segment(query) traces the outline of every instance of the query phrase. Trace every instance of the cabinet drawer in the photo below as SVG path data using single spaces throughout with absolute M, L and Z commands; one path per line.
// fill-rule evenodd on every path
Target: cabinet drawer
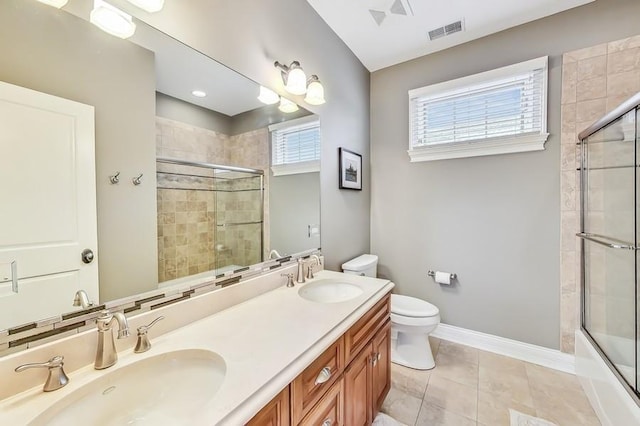
M 390 295 L 388 294 L 380 301 L 348 330 L 344 335 L 345 343 L 345 360 L 347 365 L 373 337 L 377 330 L 381 328 L 390 317 Z
M 339 379 L 310 411 L 307 415 L 300 423 L 300 425 L 309 426 L 340 426 L 344 425 L 344 402 L 343 398 L 344 388 L 344 383 L 342 378 Z
M 344 342 L 343 337 L 341 337 L 300 374 L 291 384 L 292 422 L 296 426 L 327 391 L 341 374 L 344 368 Z

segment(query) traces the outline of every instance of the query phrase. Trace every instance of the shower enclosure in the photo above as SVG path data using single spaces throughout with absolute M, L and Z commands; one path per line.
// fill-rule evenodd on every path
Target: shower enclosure
M 581 232 L 577 234 L 580 239 L 582 279 L 581 323 L 583 331 L 609 367 L 638 403 L 640 386 L 638 345 L 639 341 L 638 326 L 639 305 L 638 300 L 638 239 L 640 180 L 638 172 L 640 165 L 638 113 L 640 102 L 640 92 L 579 135 L 581 158 Z
M 263 261 L 263 238 L 264 176 L 262 170 L 225 166 L 166 158 L 157 158 L 158 244 L 159 283 L 194 275 L 206 276 L 217 275 Z

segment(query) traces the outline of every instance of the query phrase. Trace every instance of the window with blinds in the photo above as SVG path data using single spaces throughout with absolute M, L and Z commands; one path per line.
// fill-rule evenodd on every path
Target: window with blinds
M 547 56 L 483 73 L 409 91 L 410 113 L 410 145 L 409 154 L 412 161 L 422 161 L 519 152 L 544 149 L 544 143 L 548 136 L 546 132 L 547 66 Z
M 320 124 L 317 116 L 309 116 L 269 126 L 271 134 L 272 162 L 272 170 L 275 176 L 280 175 L 312 172 L 319 171 L 320 149 Z

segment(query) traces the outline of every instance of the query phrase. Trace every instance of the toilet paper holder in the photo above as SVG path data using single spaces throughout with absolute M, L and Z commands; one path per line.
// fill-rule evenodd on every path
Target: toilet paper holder
M 436 272 L 432 270 L 428 270 L 427 275 L 431 277 L 435 277 Z M 453 280 L 454 280 L 457 278 L 457 274 L 453 273 L 450 274 L 450 279 Z

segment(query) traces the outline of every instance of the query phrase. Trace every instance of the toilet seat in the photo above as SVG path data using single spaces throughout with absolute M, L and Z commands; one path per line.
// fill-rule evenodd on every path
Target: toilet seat
M 393 294 L 391 296 L 391 311 L 392 315 L 414 318 L 426 318 L 439 316 L 439 309 L 435 306 L 423 300 L 408 296 Z

